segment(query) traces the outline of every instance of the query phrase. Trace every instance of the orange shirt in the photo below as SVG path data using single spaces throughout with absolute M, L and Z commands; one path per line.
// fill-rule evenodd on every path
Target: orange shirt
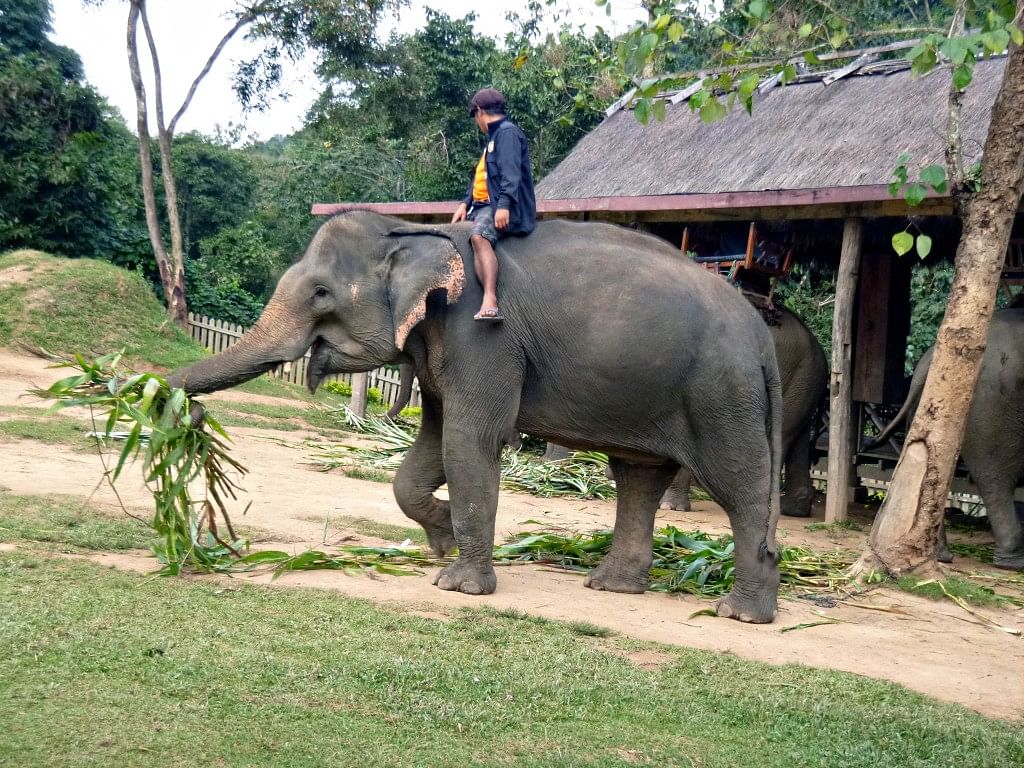
M 481 157 L 476 169 L 473 183 L 472 198 L 474 202 L 486 202 L 490 199 L 487 187 L 487 178 L 485 158 L 486 158 L 486 149 Z

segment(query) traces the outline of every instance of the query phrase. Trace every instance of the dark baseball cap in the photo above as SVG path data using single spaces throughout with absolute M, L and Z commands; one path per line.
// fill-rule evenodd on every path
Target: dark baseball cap
M 476 92 L 470 101 L 469 108 L 469 114 L 472 118 L 478 110 L 491 113 L 505 113 L 507 104 L 505 97 L 500 91 L 492 88 L 485 88 Z

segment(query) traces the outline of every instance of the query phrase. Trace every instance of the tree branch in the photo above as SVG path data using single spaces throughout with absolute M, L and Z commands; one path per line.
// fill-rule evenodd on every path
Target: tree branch
M 956 86 L 952 72 L 948 103 L 945 157 L 950 179 L 950 193 L 954 208 L 958 215 L 962 214 L 963 197 L 966 192 L 961 129 L 961 118 L 963 91 Z M 965 20 L 967 0 L 957 0 L 949 32 L 949 37 L 963 36 Z
M 226 45 L 241 29 L 255 20 L 255 13 L 252 9 L 238 18 L 234 26 L 226 33 L 210 55 L 205 65 L 193 81 L 182 104 L 173 117 L 169 126 L 169 131 L 173 134 L 178 121 L 187 109 L 200 83 L 208 73 Z
M 140 16 L 150 52 L 154 75 L 154 88 L 155 108 L 158 131 L 161 135 L 165 133 L 165 129 L 163 117 L 162 92 L 162 80 L 157 51 L 146 11 L 145 0 L 133 0 L 133 5 L 138 7 Z

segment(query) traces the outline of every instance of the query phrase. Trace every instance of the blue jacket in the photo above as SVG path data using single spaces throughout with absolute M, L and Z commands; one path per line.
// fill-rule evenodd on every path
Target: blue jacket
M 505 232 L 509 234 L 528 234 L 536 227 L 536 202 L 526 136 L 517 126 L 506 118 L 488 124 L 488 141 L 486 152 L 487 187 L 492 212 L 506 208 L 510 215 L 509 225 Z M 464 201 L 468 208 L 472 203 L 472 178 Z

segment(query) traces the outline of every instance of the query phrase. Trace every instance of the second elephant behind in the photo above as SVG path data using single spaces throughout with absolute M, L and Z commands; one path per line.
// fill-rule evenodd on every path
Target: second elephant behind
M 827 390 L 829 370 L 823 349 L 813 334 L 797 316 L 782 308 L 776 325 L 770 326 L 782 379 L 783 413 L 782 448 L 784 459 L 782 514 L 797 517 L 810 517 L 814 491 L 810 476 L 812 434 L 817 412 Z M 678 473 L 660 502 L 663 508 L 689 510 L 690 471 L 683 467 Z M 569 453 L 564 447 L 549 443 L 544 457 L 546 461 L 565 459 Z

